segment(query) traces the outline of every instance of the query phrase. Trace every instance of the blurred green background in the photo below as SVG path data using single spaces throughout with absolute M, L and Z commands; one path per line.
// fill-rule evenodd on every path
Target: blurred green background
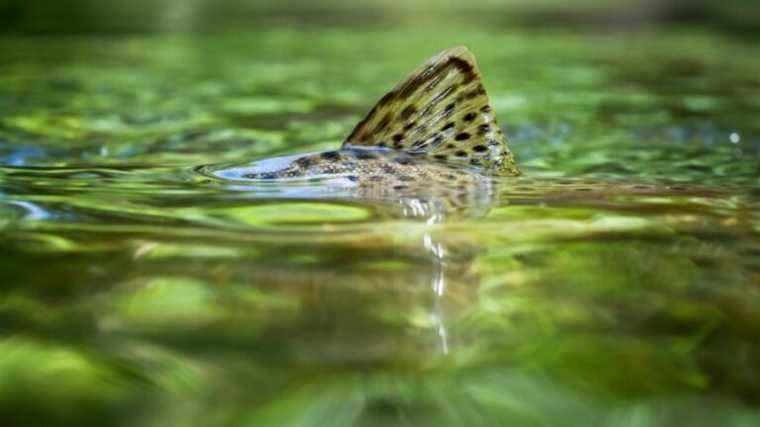
M 80 1 L 4 0 L 0 10 L 0 424 L 24 426 L 441 426 L 752 426 L 760 424 L 760 69 L 760 4 L 750 0 L 698 1 L 431 1 Z M 503 182 L 486 212 L 431 226 L 390 215 L 386 206 L 349 200 L 276 197 L 254 187 L 241 187 L 197 173 L 196 166 L 334 148 L 385 91 L 430 55 L 455 44 L 465 44 L 477 55 L 492 103 L 526 177 Z M 444 260 L 431 256 L 433 245 L 443 248 Z
M 284 25 L 337 23 L 371 25 L 411 24 L 419 22 L 435 22 L 440 19 L 460 21 L 471 20 L 474 26 L 551 26 L 585 28 L 630 29 L 666 23 L 701 25 L 740 35 L 751 36 L 760 28 L 760 6 L 753 0 L 729 0 L 718 2 L 706 0 L 613 0 L 603 1 L 581 0 L 564 1 L 558 0 L 478 0 L 465 2 L 449 0 L 422 0 L 400 1 L 368 0 L 357 2 L 342 0 L 268 0 L 249 1 L 241 0 L 171 0 L 155 1 L 145 0 L 123 1 L 71 0 L 56 2 L 40 0 L 4 0 L 0 6 L 2 32 L 39 33 L 121 33 L 125 32 L 222 31 L 245 29 L 262 22 L 276 22 Z

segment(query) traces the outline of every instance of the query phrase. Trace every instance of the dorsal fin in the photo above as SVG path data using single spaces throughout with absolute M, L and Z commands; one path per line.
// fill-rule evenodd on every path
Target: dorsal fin
M 430 156 L 434 159 L 477 166 L 503 175 L 516 175 L 520 174 L 490 105 L 474 56 L 466 47 L 458 46 L 444 51 L 429 60 L 382 98 L 346 139 L 343 146 L 379 146 Z

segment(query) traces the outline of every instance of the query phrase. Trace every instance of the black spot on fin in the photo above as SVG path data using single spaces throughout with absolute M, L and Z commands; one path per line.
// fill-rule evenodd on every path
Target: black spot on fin
M 374 106 L 365 119 L 358 123 L 344 143 L 344 147 L 357 146 L 380 146 L 382 142 L 394 141 L 392 148 L 412 153 L 429 155 L 435 159 L 477 166 L 501 175 L 516 175 L 520 174 L 503 134 L 499 128 L 474 57 L 467 48 L 460 46 L 443 51 L 429 60 L 387 94 Z

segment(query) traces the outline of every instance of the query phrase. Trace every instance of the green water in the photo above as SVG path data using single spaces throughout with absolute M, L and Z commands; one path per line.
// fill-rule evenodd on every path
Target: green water
M 0 416 L 8 425 L 191 426 L 494 425 L 533 426 L 747 426 L 760 424 L 760 51 L 753 41 L 690 27 L 581 34 L 568 29 L 447 26 L 444 36 L 434 24 L 410 28 L 270 25 L 239 32 L 180 35 L 3 36 L 0 40 L 0 334 Z M 504 181 L 488 213 L 434 224 L 385 215 L 380 206 L 343 200 L 272 198 L 196 173 L 195 166 L 334 148 L 383 93 L 430 55 L 454 44 L 466 44 L 477 55 L 493 105 L 526 176 Z

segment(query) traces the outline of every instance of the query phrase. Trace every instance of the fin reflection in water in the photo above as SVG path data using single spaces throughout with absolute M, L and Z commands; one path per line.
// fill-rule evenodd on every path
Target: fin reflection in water
M 207 166 L 200 169 L 202 173 L 234 183 L 236 189 L 247 191 L 255 198 L 276 199 L 324 199 L 356 201 L 373 204 L 392 216 L 425 220 L 429 224 L 441 222 L 448 217 L 478 217 L 486 214 L 494 200 L 492 176 L 515 176 L 520 174 L 492 109 L 473 55 L 465 47 L 454 47 L 434 56 L 379 100 L 365 118 L 356 125 L 339 150 L 265 159 L 234 166 Z M 441 353 L 446 354 L 449 350 L 442 299 L 445 293 L 445 247 L 425 232 L 422 246 L 432 261 L 431 277 L 433 298 L 430 317 L 440 342 Z

